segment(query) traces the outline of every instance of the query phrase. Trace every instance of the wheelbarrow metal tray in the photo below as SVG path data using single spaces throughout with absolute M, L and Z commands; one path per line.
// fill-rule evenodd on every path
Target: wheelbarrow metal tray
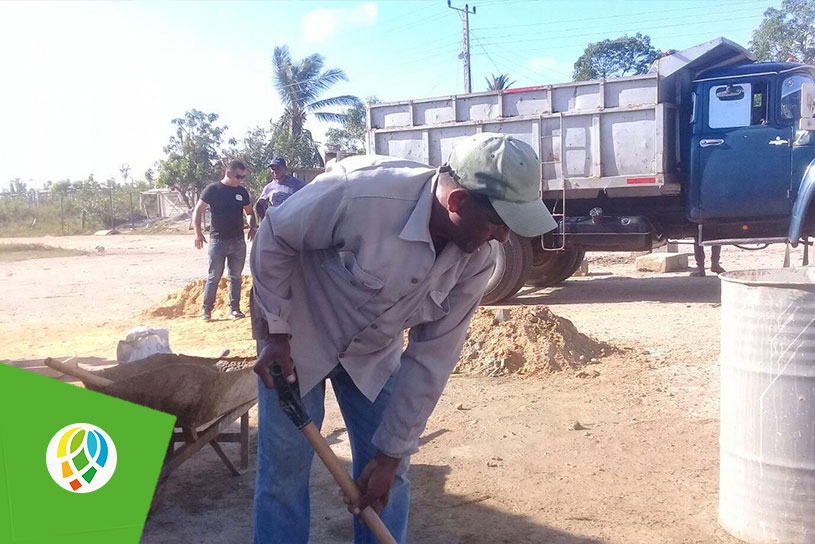
M 93 373 L 112 382 L 105 385 L 83 380 L 84 385 L 89 389 L 171 414 L 177 417 L 177 426 L 196 428 L 257 397 L 257 382 L 248 358 L 208 358 L 177 354 L 156 354 L 143 359 L 113 366 Z M 221 370 L 215 365 L 219 362 L 223 365 L 245 365 L 245 368 L 227 371 Z M 70 374 L 69 365 L 64 365 L 64 372 Z

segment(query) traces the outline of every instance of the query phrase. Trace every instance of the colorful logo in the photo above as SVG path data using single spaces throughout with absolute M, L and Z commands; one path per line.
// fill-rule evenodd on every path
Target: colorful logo
M 53 480 L 62 488 L 77 493 L 88 493 L 103 487 L 111 478 L 116 467 L 117 455 L 115 446 L 108 434 L 97 426 L 84 423 L 76 423 L 63 428 L 54 435 L 49 444 L 46 453 L 46 465 Z

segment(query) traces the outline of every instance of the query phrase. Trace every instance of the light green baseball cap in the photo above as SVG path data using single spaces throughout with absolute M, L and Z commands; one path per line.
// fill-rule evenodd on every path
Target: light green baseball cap
M 540 160 L 530 145 L 512 136 L 498 133 L 484 132 L 459 140 L 449 158 L 448 164 L 457 174 L 461 186 L 473 192 L 487 197 L 495 210 L 510 229 L 520 236 L 529 237 L 537 236 L 555 229 L 557 224 L 540 196 L 541 170 Z

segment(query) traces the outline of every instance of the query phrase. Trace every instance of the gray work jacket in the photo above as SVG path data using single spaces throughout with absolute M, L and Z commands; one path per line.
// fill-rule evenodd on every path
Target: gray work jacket
M 494 265 L 494 248 L 488 243 L 469 255 L 450 242 L 437 256 L 429 230 L 436 170 L 412 161 L 370 155 L 345 159 L 267 214 L 254 241 L 250 261 L 254 285 L 254 306 L 272 333 L 290 333 L 292 351 L 302 395 L 322 380 L 340 363 L 364 395 L 373 401 L 391 376 L 397 374 L 392 395 L 382 423 L 374 438 L 374 445 L 385 454 L 400 457 L 416 452 L 418 440 L 458 359 L 468 327 Z M 410 329 L 409 344 L 403 353 L 403 330 Z

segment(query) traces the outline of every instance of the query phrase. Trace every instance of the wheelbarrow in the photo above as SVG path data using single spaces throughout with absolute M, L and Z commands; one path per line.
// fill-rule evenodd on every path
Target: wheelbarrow
M 252 369 L 253 359 L 236 357 L 208 358 L 176 354 L 156 354 L 146 358 L 93 371 L 81 368 L 78 363 L 70 359 L 63 361 L 49 358 L 44 362 L 48 367 L 79 379 L 89 389 L 174 415 L 176 422 L 159 479 L 160 485 L 171 472 L 208 444 L 210 445 L 233 475 L 239 475 L 248 468 L 249 458 L 248 410 L 257 402 L 257 381 Z M 240 443 L 240 469 L 226 456 L 219 443 Z M 223 430 L 240 417 L 240 433 L 228 433 Z M 184 444 L 178 448 L 174 446 L 179 442 Z

